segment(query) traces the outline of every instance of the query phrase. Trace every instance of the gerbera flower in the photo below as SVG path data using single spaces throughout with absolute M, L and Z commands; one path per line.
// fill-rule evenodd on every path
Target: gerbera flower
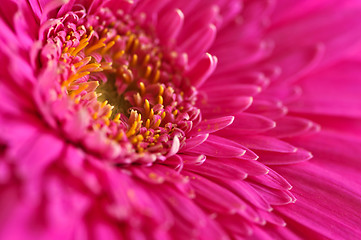
M 361 9 L 358 3 L 338 3 L 337 8 L 324 1 L 316 3 L 305 1 L 299 6 L 269 1 L 191 1 L 100 1 L 96 0 L 46 1 L 21 0 L 16 2 L 6 0 L 0 7 L 0 44 L 0 62 L 2 69 L 0 76 L 0 177 L 0 236 L 5 239 L 232 239 L 252 237 L 257 239 L 278 238 L 355 238 L 359 233 L 360 183 L 357 177 L 361 169 L 357 157 L 360 150 L 360 140 L 357 135 L 360 99 L 357 90 L 360 84 L 354 81 L 360 63 L 352 56 L 359 52 L 361 26 L 356 25 Z

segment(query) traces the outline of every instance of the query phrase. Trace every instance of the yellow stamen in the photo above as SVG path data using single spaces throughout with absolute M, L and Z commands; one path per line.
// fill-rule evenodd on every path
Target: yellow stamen
M 132 48 L 132 52 L 134 52 L 138 49 L 140 42 L 139 44 L 139 40 L 137 37 L 134 41 L 133 47 Z
M 104 43 L 105 40 L 106 42 L 106 38 L 101 38 L 98 42 L 86 50 L 85 54 L 86 52 L 86 56 L 87 55 L 96 50 L 105 46 L 107 46 Z
M 141 120 L 141 114 L 138 114 L 137 121 L 138 122 L 142 121 Z
M 164 92 L 164 86 L 163 85 L 159 85 L 159 96 L 162 96 Z
M 118 51 L 114 56 L 113 59 L 115 60 L 119 58 L 124 55 L 125 51 L 124 50 L 120 50 L 122 51 Z
M 82 44 L 79 44 L 71 54 L 73 56 L 77 55 L 77 54 L 89 44 L 89 42 L 86 42 Z
M 144 104 L 145 114 L 148 115 L 150 110 L 150 105 L 148 100 L 146 98 Z
M 102 65 L 98 63 L 91 63 L 93 64 L 88 64 L 84 66 L 79 69 L 78 68 L 78 72 L 82 72 L 82 71 L 90 69 L 94 68 L 96 69 L 100 67 Z M 88 70 L 90 71 L 92 70 Z
M 144 138 L 143 136 L 139 134 L 138 136 L 137 134 L 137 138 L 139 142 L 141 142 L 145 139 Z
M 163 97 L 162 96 L 158 96 L 158 104 L 164 105 L 163 104 Z
M 106 100 L 101 104 L 101 108 L 105 107 L 106 104 L 107 106 L 108 101 Z
M 161 122 L 161 119 L 158 119 L 154 126 L 154 128 L 160 127 L 159 126 Z
M 117 35 L 113 40 L 115 42 L 119 41 L 121 37 L 119 36 L 121 35 Z
M 110 48 L 114 46 L 115 42 L 116 41 L 111 41 L 102 49 L 101 54 L 105 54 Z
M 109 110 L 105 116 L 108 120 L 110 118 L 112 114 L 112 110 Z
M 75 97 L 74 101 L 76 104 L 80 104 L 79 103 L 81 99 L 81 95 L 80 97 L 79 95 Z
M 90 74 L 90 72 L 86 71 L 88 72 L 84 72 L 73 74 L 75 75 L 70 76 L 68 80 L 64 81 L 62 85 L 64 86 L 68 85 L 68 84 L 73 82 L 78 79 Z
M 108 118 L 105 116 L 102 117 L 102 118 L 105 124 L 108 126 L 110 125 L 110 121 L 109 118 Z
M 151 66 L 147 66 L 144 74 L 144 78 L 148 78 L 150 75 L 152 70 Z
M 71 47 L 68 52 L 71 56 L 72 54 L 75 49 L 75 47 Z
M 142 65 L 143 63 L 143 66 L 146 66 L 148 63 L 150 59 L 150 55 L 148 54 L 144 57 L 143 61 Z
M 141 95 L 144 95 L 145 94 L 146 90 L 145 86 L 143 82 L 140 82 L 139 85 Z
M 101 68 L 104 70 L 111 70 L 112 68 L 112 62 L 102 62 L 101 64 Z
M 135 134 L 135 130 L 138 124 L 138 123 L 136 120 L 132 125 L 130 129 L 127 131 L 126 136 L 129 137 Z
M 136 144 L 138 141 L 137 137 L 133 137 L 131 140 L 132 145 L 133 144 Z
M 129 75 L 125 73 L 124 73 L 121 75 L 124 80 L 127 84 L 131 83 L 132 79 L 131 79 L 130 75 Z
M 83 58 L 82 60 L 78 62 L 73 65 L 76 69 L 77 68 L 83 65 L 83 64 L 87 64 L 89 61 L 90 63 L 90 61 L 92 57 L 90 56 Z
M 132 57 L 131 61 L 129 65 L 131 66 L 135 66 L 138 60 L 138 58 L 137 54 L 133 54 L 135 55 L 132 55 Z
M 124 133 L 122 131 L 118 133 L 115 139 L 117 141 L 121 140 L 123 137 Z
M 154 76 L 153 81 L 154 83 L 158 82 L 158 81 L 160 77 L 160 71 L 161 70 L 157 69 Z
M 128 51 L 130 48 L 134 40 L 135 36 L 136 35 L 131 34 L 129 37 L 129 38 L 126 45 L 125 51 Z
M 114 117 L 113 121 L 118 123 L 121 115 L 119 113 Z
M 148 119 L 147 118 L 145 127 L 148 129 L 150 126 L 150 119 Z
M 88 84 L 82 84 L 84 85 L 79 85 L 79 88 L 78 89 L 71 92 L 70 97 L 72 97 L 72 98 L 80 93 L 88 87 Z

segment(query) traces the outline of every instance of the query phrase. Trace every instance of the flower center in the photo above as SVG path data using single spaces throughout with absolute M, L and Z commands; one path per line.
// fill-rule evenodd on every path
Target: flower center
M 195 91 L 187 82 L 183 75 L 186 63 L 184 55 L 160 46 L 152 28 L 146 24 L 144 15 L 132 18 L 121 12 L 114 14 L 109 9 L 103 9 L 96 15 L 86 15 L 82 11 L 69 13 L 63 17 L 55 20 L 47 32 L 47 41 L 61 49 L 58 60 L 59 77 L 58 81 L 61 87 L 60 95 L 69 99 L 87 111 L 92 118 L 90 131 L 105 131 L 107 138 L 121 145 L 128 144 L 132 145 L 131 151 L 139 155 L 144 153 L 156 155 L 152 157 L 153 161 L 167 154 L 173 146 L 183 142 L 185 137 L 191 126 L 191 121 L 198 117 L 200 111 L 194 107 L 195 101 Z

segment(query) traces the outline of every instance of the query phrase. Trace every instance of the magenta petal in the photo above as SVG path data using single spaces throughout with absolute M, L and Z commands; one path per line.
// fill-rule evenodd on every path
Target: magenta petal
M 275 127 L 275 122 L 267 118 L 258 115 L 246 113 L 241 113 L 236 116 L 235 120 L 231 126 L 219 132 L 223 135 L 221 136 L 234 136 L 237 134 L 241 135 L 246 134 L 253 134 L 267 131 Z
M 185 52 L 188 54 L 188 58 L 191 66 L 196 63 L 205 51 L 210 47 L 214 40 L 216 34 L 216 30 L 215 26 L 211 24 L 211 25 L 208 26 L 200 30 L 194 34 L 189 37 L 186 41 L 182 43 L 179 49 L 180 52 Z
M 285 205 L 287 204 L 296 202 L 296 199 L 291 192 L 267 187 L 265 186 L 261 186 L 256 184 L 252 184 L 252 185 L 262 196 L 266 201 L 273 205 Z
M 206 119 L 204 120 L 196 126 L 193 129 L 190 134 L 193 135 L 198 134 L 196 135 L 211 133 L 219 130 L 224 128 L 228 126 L 233 123 L 234 117 L 232 116 L 226 116 L 228 117 L 224 117 L 212 119 Z
M 186 164 L 193 164 L 200 165 L 204 163 L 206 159 L 206 156 L 202 154 L 183 154 L 183 153 L 179 155 L 182 159 L 185 165 Z
M 205 142 L 194 149 L 189 150 L 195 153 L 204 154 L 208 156 L 217 157 L 238 157 L 244 155 L 246 151 L 242 146 L 236 143 L 229 140 L 214 136 L 210 136 Z
M 196 196 L 195 200 L 206 208 L 214 211 L 218 211 L 228 213 L 240 211 L 245 207 L 243 202 L 235 195 L 231 192 L 215 183 L 209 180 L 198 175 L 192 174 L 191 177 L 193 178 L 190 182 L 194 188 L 196 192 Z
M 294 193 L 298 199 L 297 204 L 293 205 L 288 208 L 280 208 L 279 211 L 284 215 L 294 220 L 301 221 L 304 226 L 324 236 L 331 238 L 336 237 L 342 239 L 357 237 L 361 232 L 359 226 L 359 217 L 358 212 L 354 209 L 360 209 L 359 192 L 356 186 L 359 186 L 348 179 L 347 175 L 334 173 L 322 167 L 308 164 L 308 166 L 303 165 L 295 166 L 290 169 L 277 169 L 280 173 L 291 180 L 294 187 Z M 316 164 L 319 159 L 315 158 Z M 316 214 L 318 218 L 313 218 Z M 291 224 L 290 228 L 294 227 Z
M 163 6 L 167 4 L 168 0 L 162 1 L 145 0 L 143 1 L 139 1 L 135 8 L 135 12 L 137 13 L 141 13 L 143 12 L 149 15 L 155 14 L 160 10 L 161 10 Z
M 245 221 L 240 217 L 237 215 L 219 215 L 221 216 L 217 216 L 217 219 L 221 221 L 224 225 L 226 229 L 242 236 L 251 236 L 253 231 L 252 232 L 252 227 Z
M 251 176 L 264 175 L 268 173 L 269 171 L 266 166 L 257 161 L 248 160 L 232 159 L 232 163 L 238 166 L 237 167 L 237 168 Z M 225 161 L 227 164 L 230 160 L 226 159 Z
M 172 210 L 175 215 L 180 221 L 175 224 L 187 224 L 183 227 L 189 228 L 187 227 L 191 226 L 195 227 L 204 224 L 205 219 L 204 213 L 195 205 L 191 199 L 170 188 L 166 188 L 162 191 L 158 190 L 156 193 L 165 198 L 170 199 L 174 199 L 171 201 L 167 201 L 167 203 Z M 182 208 L 179 208 L 180 205 L 182 205 Z
M 329 62 L 337 59 L 340 55 L 343 56 L 349 51 L 356 46 L 359 46 L 360 30 L 360 26 L 356 24 L 360 9 L 358 4 L 353 3 L 351 7 L 346 5 L 341 4 L 339 9 L 330 8 L 328 3 L 328 8 L 323 9 L 323 11 L 314 11 L 303 17 L 299 18 L 294 18 L 291 20 L 286 22 L 279 26 L 275 25 L 271 34 L 271 35 L 277 37 L 276 41 L 280 41 L 283 48 L 287 48 L 294 49 L 296 41 L 298 46 L 304 46 L 309 44 L 322 42 L 326 49 L 325 53 L 326 55 L 324 61 Z M 343 13 L 342 16 L 334 13 L 340 12 L 341 8 Z M 347 27 L 351 25 L 356 25 L 352 29 Z M 343 49 L 343 51 L 339 51 L 339 49 Z M 306 38 L 303 36 L 310 36 Z
M 273 170 L 269 168 L 268 167 L 269 172 L 265 175 L 257 176 L 250 176 L 248 179 L 259 184 L 273 188 L 283 190 L 291 190 L 292 186 L 288 183 L 288 181 L 279 174 Z
M 253 96 L 257 94 L 262 90 L 259 86 L 250 84 L 237 84 L 225 85 L 219 86 L 218 84 L 215 86 L 211 86 L 208 84 L 203 86 L 202 87 L 202 88 L 206 93 L 209 98 L 216 98 L 220 97 L 222 98 L 228 96 Z
M 204 82 L 213 72 L 216 68 L 217 64 L 217 60 L 218 61 L 216 57 L 206 53 L 195 65 L 195 66 L 186 73 L 186 77 L 188 77 L 192 86 L 198 87 L 202 86 Z
M 299 82 L 303 92 L 298 101 L 290 104 L 291 111 L 301 113 L 306 113 L 329 116 L 331 115 L 349 117 L 361 117 L 361 105 L 359 98 L 360 87 L 357 85 L 360 80 L 361 73 L 360 68 L 361 64 L 360 60 L 344 60 L 335 65 L 308 77 Z
M 226 158 L 222 159 L 222 163 L 224 163 L 224 165 L 228 165 L 240 170 L 242 172 L 248 173 L 246 174 L 248 175 L 264 175 L 268 173 L 269 169 L 263 164 L 257 161 L 252 160 L 248 160 L 240 159 L 244 157 L 242 156 L 243 157 Z M 208 158 L 210 162 L 211 161 L 216 161 L 219 159 L 217 158 Z
M 275 214 L 268 214 L 264 213 L 262 214 L 261 212 L 262 217 L 268 222 L 282 227 L 286 227 L 287 224 L 286 223 L 282 218 Z
M 279 138 L 290 137 L 300 135 L 305 133 L 312 129 L 313 125 L 316 125 L 311 121 L 306 119 L 295 117 L 285 117 L 276 121 L 276 127 L 267 132 L 267 135 Z
M 209 159 L 204 163 L 203 163 L 201 167 L 194 165 L 185 165 L 184 169 L 188 171 L 197 173 L 198 174 L 203 176 L 214 177 L 223 179 L 225 178 L 237 180 L 235 179 L 245 179 L 247 175 L 246 173 L 242 172 L 238 169 L 229 165 L 225 164 L 221 164 L 215 160 L 211 160 Z
M 279 56 L 272 58 L 271 64 L 279 65 L 281 67 L 282 71 L 280 78 L 283 81 L 288 81 L 288 82 L 296 80 L 303 75 L 311 71 L 320 61 L 323 55 L 324 51 L 324 46 L 321 44 L 314 46 L 301 48 L 301 49 L 291 53 L 287 52 L 281 52 Z M 294 64 L 287 64 L 291 62 Z
M 258 208 L 262 209 L 266 211 L 271 211 L 272 209 L 271 205 L 248 183 L 244 181 L 226 181 L 225 184 L 226 184 L 228 189 L 238 196 L 250 202 Z M 257 217 L 257 213 L 253 213 L 253 217 Z
M 294 152 L 298 149 L 297 148 L 286 142 L 278 139 L 276 138 L 266 136 L 258 135 L 252 135 L 248 136 L 244 136 L 241 138 L 233 138 L 235 141 L 248 148 L 256 150 L 270 151 L 273 152 L 290 153 Z
M 161 42 L 163 42 L 167 44 L 170 43 L 176 39 L 178 34 L 183 26 L 184 16 L 181 10 L 177 9 L 173 9 L 175 10 L 167 12 L 163 15 L 162 15 L 158 23 L 157 28 L 158 37 L 159 37 Z
M 203 143 L 208 138 L 209 134 L 205 134 L 201 135 L 198 135 L 190 138 L 186 140 L 185 147 L 184 145 L 181 149 L 181 152 L 186 151 L 190 149 L 194 148 Z
M 259 155 L 259 161 L 265 164 L 270 165 L 283 165 L 290 164 L 307 161 L 308 160 L 312 158 L 312 154 L 309 152 L 301 148 L 298 148 L 297 151 L 290 153 L 281 153 L 275 152 L 261 151 L 257 151 L 257 155 Z
M 245 65 L 250 65 L 255 62 L 259 61 L 264 58 L 268 56 L 271 51 L 274 45 L 270 42 L 263 41 L 263 42 L 246 45 L 241 48 L 238 46 L 234 47 L 234 49 L 218 49 L 210 52 L 217 56 L 219 60 L 220 64 L 216 71 L 217 74 L 225 74 L 228 72 L 233 71 Z M 230 50 L 239 57 L 236 60 L 232 54 L 228 54 Z
M 273 101 L 261 100 L 259 99 L 254 101 L 252 105 L 247 109 L 247 113 L 248 112 L 261 115 L 268 118 L 276 120 L 277 119 L 281 118 L 286 115 L 288 111 L 286 107 L 279 101 L 275 102 Z
M 190 152 L 192 152 L 200 154 L 204 154 L 208 156 L 217 157 L 238 157 L 243 155 L 246 151 L 240 146 L 235 146 L 235 144 L 230 145 L 227 143 L 220 143 L 216 141 L 207 140 L 207 141 L 203 143 L 196 148 L 195 149 L 191 149 Z
M 222 98 L 216 98 L 202 99 L 200 104 L 200 109 L 201 109 L 204 116 L 205 117 L 210 117 L 220 115 L 228 115 L 240 113 L 247 109 L 252 103 L 253 99 L 252 97 L 246 97 L 242 96 L 236 97 L 227 97 L 229 96 Z

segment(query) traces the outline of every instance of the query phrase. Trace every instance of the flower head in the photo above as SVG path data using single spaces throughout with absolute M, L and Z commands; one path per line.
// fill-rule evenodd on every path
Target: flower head
M 0 131 L 0 167 L 1 177 L 0 236 L 23 239 L 199 239 L 276 238 L 296 238 L 299 231 L 306 229 L 304 234 L 315 237 L 330 236 L 317 221 L 301 222 L 310 215 L 296 207 L 316 212 L 309 204 L 318 201 L 304 197 L 304 191 L 315 191 L 328 181 L 338 181 L 334 174 L 328 179 L 319 168 L 322 151 L 302 141 L 323 142 L 323 132 L 311 135 L 320 131 L 320 125 L 308 119 L 319 120 L 307 115 L 304 105 L 319 106 L 305 97 L 295 101 L 302 93 L 293 83 L 301 79 L 301 86 L 307 90 L 312 74 L 319 74 L 320 69 L 329 69 L 340 57 L 334 49 L 338 42 L 330 40 L 335 33 L 327 31 L 312 38 L 290 43 L 284 40 L 294 29 L 296 36 L 303 34 L 303 19 L 314 19 L 321 29 L 329 28 L 320 15 L 331 16 L 334 10 L 322 4 L 305 3 L 303 12 L 292 8 L 290 17 L 273 1 L 213 1 L 198 0 L 188 4 L 180 1 L 73 0 L 64 2 L 57 0 L 43 2 L 26 0 L 17 2 L 6 1 L 7 12 L 1 11 L 0 26 L 4 33 L 1 37 L 0 62 L 4 68 L 0 75 Z M 361 9 L 342 3 L 342 9 L 348 16 L 345 21 L 336 17 L 331 20 L 340 25 L 353 21 Z M 359 45 L 353 30 L 342 39 L 350 46 L 349 54 Z M 295 192 L 303 201 L 299 205 L 291 190 L 292 186 L 283 175 L 295 183 Z M 325 178 L 314 188 L 308 188 L 315 176 Z M 351 212 L 346 226 L 352 229 L 357 221 Z M 320 199 L 333 195 L 326 191 L 320 193 Z M 317 154 L 312 164 L 312 153 Z M 324 217 L 330 224 L 336 222 Z M 299 181 L 306 176 L 305 184 Z
M 186 54 L 180 54 L 170 46 L 162 46 L 156 36 L 153 24 L 149 23 L 144 13 L 132 15 L 121 10 L 114 13 L 108 8 L 101 8 L 93 14 L 89 14 L 85 8 L 76 9 L 59 18 L 51 19 L 43 25 L 47 26 L 42 34 L 44 47 L 41 52 L 41 66 L 53 66 L 55 73 L 53 77 L 48 79 L 49 85 L 53 85 L 52 89 L 43 89 L 50 95 L 46 102 L 54 112 L 58 121 L 65 122 L 65 134 L 74 140 L 78 141 L 88 149 L 110 158 L 117 164 L 129 164 L 138 162 L 144 164 L 151 164 L 155 161 L 162 161 L 178 152 L 180 146 L 184 145 L 192 129 L 192 123 L 200 120 L 200 110 L 195 106 L 197 93 L 190 81 Z M 75 129 L 66 124 L 73 124 L 75 118 L 81 118 L 82 123 Z M 58 111 L 57 105 L 64 105 L 69 116 L 64 116 L 62 110 Z M 206 55 L 208 61 L 215 61 L 213 57 Z M 176 10 L 174 14 L 181 14 L 180 10 Z

